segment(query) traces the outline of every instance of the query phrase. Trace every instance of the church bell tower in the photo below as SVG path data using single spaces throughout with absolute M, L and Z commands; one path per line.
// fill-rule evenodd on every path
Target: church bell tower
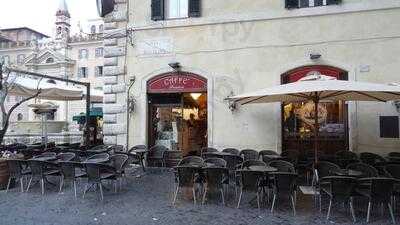
M 58 40 L 67 40 L 70 36 L 70 31 L 71 27 L 70 22 L 71 16 L 70 16 L 66 2 L 66 0 L 60 0 L 58 8 L 56 13 L 55 32 L 55 39 Z

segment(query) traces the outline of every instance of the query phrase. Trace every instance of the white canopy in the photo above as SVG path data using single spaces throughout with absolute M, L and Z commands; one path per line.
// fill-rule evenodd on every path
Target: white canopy
M 333 101 L 337 100 L 352 101 L 379 101 L 383 102 L 393 100 L 400 100 L 400 86 L 371 83 L 338 80 L 320 79 L 321 75 L 317 77 L 310 79 L 305 79 L 297 82 L 275 86 L 257 91 L 227 98 L 228 100 L 232 100 L 240 104 L 262 103 L 281 102 L 295 102 L 310 101 L 314 102 L 315 115 L 314 116 L 314 138 L 315 162 L 318 163 L 318 145 L 319 127 L 318 120 L 319 116 L 318 103 L 321 101 Z
M 277 102 L 294 102 L 316 100 L 315 98 L 318 97 L 318 101 L 325 100 L 366 101 L 381 101 L 400 100 L 400 86 L 381 84 L 349 81 L 337 80 L 309 80 L 307 81 L 300 81 L 283 85 L 279 85 L 240 95 L 229 97 L 228 100 L 233 100 L 241 104 Z
M 86 94 L 86 88 L 79 87 L 72 84 L 67 85 L 65 82 L 63 82 L 45 78 L 41 79 L 32 78 L 28 76 L 22 76 L 11 74 L 8 80 L 11 83 L 13 83 L 12 87 L 9 91 L 9 95 L 14 95 L 28 97 L 35 95 L 40 88 L 42 93 L 37 97 L 41 99 L 54 100 L 67 101 L 80 100 L 84 99 Z M 102 102 L 103 96 L 103 92 L 99 90 L 93 89 L 91 91 L 91 102 Z

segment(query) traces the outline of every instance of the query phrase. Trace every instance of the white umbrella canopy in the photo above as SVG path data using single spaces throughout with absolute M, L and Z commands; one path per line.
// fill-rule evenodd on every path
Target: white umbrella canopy
M 382 102 L 400 99 L 400 86 L 382 84 L 359 82 L 339 80 L 310 80 L 308 81 L 302 81 L 281 85 L 275 86 L 257 91 L 230 97 L 228 99 L 241 104 L 260 103 L 283 102 L 294 102 L 322 100 L 333 101 L 339 100 L 350 101 L 382 101 Z
M 9 81 L 13 83 L 13 84 L 9 92 L 10 95 L 14 95 L 28 97 L 35 95 L 40 88 L 41 92 L 38 98 L 42 99 L 67 101 L 70 100 L 80 100 L 83 98 L 83 94 L 82 90 L 74 86 L 65 84 L 66 83 L 49 79 L 36 79 L 25 76 L 10 75 Z
M 281 102 L 299 102 L 310 101 L 314 102 L 315 115 L 314 116 L 314 140 L 315 162 L 318 163 L 318 158 L 317 154 L 318 150 L 319 126 L 318 119 L 318 103 L 321 101 L 335 101 L 339 100 L 348 101 L 378 101 L 383 102 L 400 99 L 400 87 L 396 85 L 391 85 L 350 81 L 326 79 L 319 79 L 322 77 L 328 77 L 321 75 L 319 77 L 308 79 L 304 79 L 297 82 L 275 86 L 257 91 L 229 97 L 227 99 L 243 105 L 247 104 Z

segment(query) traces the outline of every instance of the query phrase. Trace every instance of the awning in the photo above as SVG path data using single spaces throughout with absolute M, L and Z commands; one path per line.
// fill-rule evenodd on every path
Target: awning
M 88 114 L 92 117 L 102 117 L 103 115 L 103 111 L 101 107 L 95 107 L 90 110 L 90 114 Z M 84 121 L 85 121 L 86 115 L 86 113 L 82 113 L 84 112 L 80 113 L 79 115 L 73 116 L 73 121 L 77 121 L 79 122 L 83 120 Z

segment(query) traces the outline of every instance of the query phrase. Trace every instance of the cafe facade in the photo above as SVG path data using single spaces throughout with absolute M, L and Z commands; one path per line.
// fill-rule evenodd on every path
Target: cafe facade
M 158 1 L 144 0 L 140 2 L 118 0 L 113 12 L 105 16 L 105 66 L 104 73 L 105 91 L 104 130 L 106 143 L 132 146 L 140 144 L 166 146 L 171 149 L 178 149 L 187 154 L 202 147 L 214 147 L 220 149 L 230 147 L 241 149 L 250 148 L 258 150 L 271 149 L 279 152 L 289 149 L 311 149 L 313 107 L 308 102 L 240 106 L 226 100 L 230 96 L 257 90 L 275 85 L 299 81 L 313 75 L 323 75 L 332 79 L 385 83 L 400 82 L 399 72 L 400 34 L 400 3 L 396 1 L 311 1 L 290 5 L 292 1 L 250 1 L 172 0 Z M 400 104 L 396 102 L 320 102 L 319 108 L 321 113 L 320 128 L 322 149 L 328 153 L 344 150 L 377 152 L 382 154 L 397 150 L 400 145 L 399 132 L 399 120 Z

